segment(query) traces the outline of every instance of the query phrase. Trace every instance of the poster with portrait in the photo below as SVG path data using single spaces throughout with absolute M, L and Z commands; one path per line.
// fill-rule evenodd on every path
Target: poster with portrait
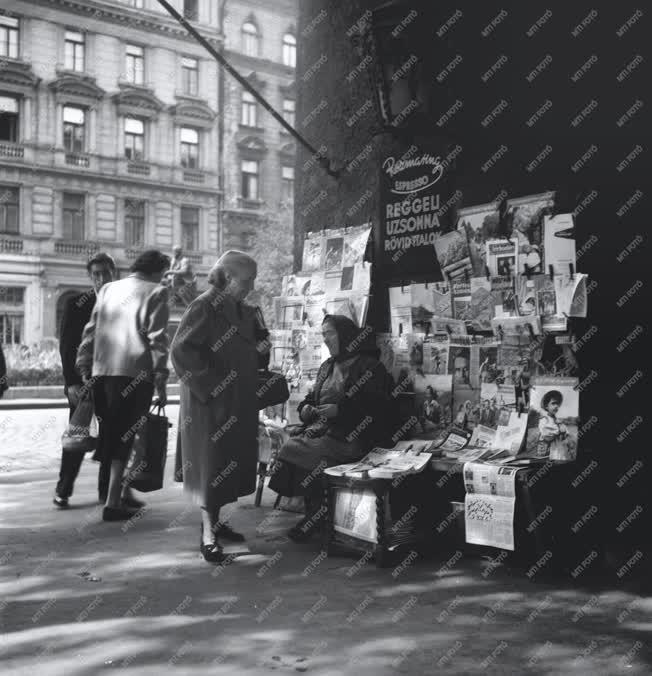
M 449 426 L 452 420 L 452 408 L 453 404 L 452 395 L 452 375 L 437 375 L 416 373 L 413 379 L 414 395 L 414 414 L 419 422 L 420 432 L 418 426 L 413 433 L 420 437 L 428 438 L 428 434 L 439 431 Z
M 489 269 L 490 275 L 504 277 L 515 277 L 518 270 L 518 260 L 519 256 L 518 243 L 515 238 L 508 239 L 503 238 L 499 239 L 488 240 L 486 244 L 486 253 L 487 266 Z
M 515 278 L 507 276 L 495 276 L 490 279 L 492 300 L 493 306 L 493 317 L 500 317 L 517 316 L 517 303 L 515 289 Z
M 523 455 L 528 457 L 545 458 L 552 460 L 575 460 L 577 453 L 579 410 L 579 393 L 577 389 L 579 382 L 577 378 L 540 376 L 533 378 L 530 393 L 530 410 L 528 416 L 526 441 Z

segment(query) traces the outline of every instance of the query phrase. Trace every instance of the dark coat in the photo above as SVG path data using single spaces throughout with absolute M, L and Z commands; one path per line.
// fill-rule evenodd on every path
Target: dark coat
M 258 450 L 257 353 L 253 309 L 243 305 L 241 317 L 234 301 L 211 288 L 192 302 L 184 314 L 172 343 L 171 358 L 180 382 L 180 418 L 179 429 L 184 487 L 201 506 L 213 510 L 255 491 Z
M 85 326 L 89 322 L 96 298 L 96 294 L 92 289 L 85 292 L 69 298 L 64 306 L 60 328 L 60 337 L 59 348 L 61 357 L 64 381 L 66 388 L 72 385 L 82 385 L 82 379 L 75 365 L 77 353 Z
M 393 381 L 383 365 L 377 358 L 369 354 L 358 354 L 350 367 L 344 386 L 344 395 L 338 404 L 338 412 L 336 417 L 328 421 L 328 435 L 340 440 L 356 439 L 364 450 L 377 446 L 393 447 L 392 435 L 397 431 L 397 417 L 395 413 L 395 407 L 391 405 L 391 393 Z M 318 406 L 321 386 L 332 371 L 335 361 L 332 357 L 321 365 L 316 378 L 315 385 L 298 407 L 299 414 L 305 405 Z

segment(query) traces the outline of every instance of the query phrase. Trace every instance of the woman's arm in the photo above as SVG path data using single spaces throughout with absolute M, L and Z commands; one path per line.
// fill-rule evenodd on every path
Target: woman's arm
M 188 308 L 182 318 L 172 343 L 171 354 L 172 363 L 180 380 L 186 384 L 202 403 L 206 403 L 211 397 L 220 383 L 224 381 L 228 374 L 224 361 L 218 358 L 208 360 L 208 351 L 212 348 L 208 343 L 215 337 L 215 333 L 212 329 L 212 323 L 208 308 L 204 302 L 194 302 Z M 217 355 L 220 342 L 219 338 L 213 345 L 218 347 L 212 351 Z

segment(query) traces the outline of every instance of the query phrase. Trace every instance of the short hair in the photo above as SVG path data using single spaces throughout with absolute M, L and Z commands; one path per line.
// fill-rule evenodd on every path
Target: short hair
M 96 264 L 103 265 L 108 265 L 114 273 L 116 270 L 116 265 L 114 260 L 112 256 L 104 252 L 100 252 L 90 257 L 86 265 L 87 272 L 90 274 L 92 265 Z
M 555 390 L 551 390 L 544 395 L 542 399 L 542 408 L 545 410 L 551 401 L 556 401 L 560 406 L 563 400 L 563 396 L 560 391 Z
M 257 263 L 252 257 L 244 252 L 236 250 L 229 250 L 220 257 L 208 273 L 207 283 L 221 290 L 225 288 L 227 283 L 226 276 L 227 273 L 232 274 L 245 268 L 253 269 L 257 270 Z
M 143 252 L 139 255 L 130 267 L 130 272 L 139 272 L 148 275 L 159 273 L 164 271 L 169 268 L 171 261 L 170 257 L 158 250 L 152 249 Z

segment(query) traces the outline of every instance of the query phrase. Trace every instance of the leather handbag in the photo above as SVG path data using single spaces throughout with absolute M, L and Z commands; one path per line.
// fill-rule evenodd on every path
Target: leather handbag
M 162 406 L 155 404 L 146 416 L 145 424 L 139 430 L 134 441 L 130 461 L 125 478 L 126 483 L 137 490 L 143 492 L 149 492 L 159 490 L 163 487 L 163 481 L 168 447 L 168 429 L 172 426 L 165 414 L 165 410 Z
M 290 394 L 286 378 L 283 374 L 265 369 L 258 371 L 258 383 L 257 387 L 258 409 L 261 410 L 266 408 L 284 403 L 289 399 Z

